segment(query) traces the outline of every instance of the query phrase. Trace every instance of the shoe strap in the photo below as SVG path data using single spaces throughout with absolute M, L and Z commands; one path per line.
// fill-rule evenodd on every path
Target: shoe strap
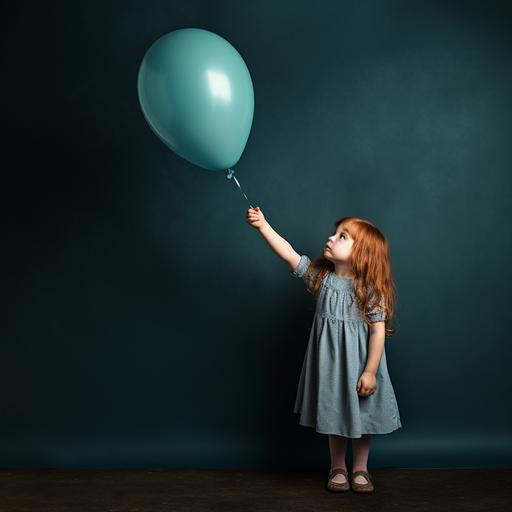
M 369 474 L 369 473 L 363 470 L 358 470 L 352 473 L 352 478 L 354 478 L 359 475 L 364 476 L 368 481 L 369 483 L 371 480 Z
M 338 474 L 342 474 L 346 477 L 348 476 L 347 474 L 347 470 L 342 468 L 336 468 L 330 470 L 330 478 L 334 477 L 335 476 Z

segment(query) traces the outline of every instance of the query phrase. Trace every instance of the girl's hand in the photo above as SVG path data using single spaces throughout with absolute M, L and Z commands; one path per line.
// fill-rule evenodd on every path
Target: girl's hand
M 265 218 L 263 214 L 259 207 L 253 208 L 249 208 L 247 211 L 247 222 L 253 227 L 259 230 L 264 226 L 265 222 Z
M 365 397 L 373 394 L 376 388 L 376 376 L 371 372 L 363 372 L 358 381 L 357 390 L 359 395 Z

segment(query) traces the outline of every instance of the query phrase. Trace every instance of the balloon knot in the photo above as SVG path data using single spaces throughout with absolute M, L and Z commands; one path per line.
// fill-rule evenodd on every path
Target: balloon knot
M 228 169 L 228 173 L 227 178 L 230 179 L 231 179 L 234 174 L 235 171 L 231 169 Z

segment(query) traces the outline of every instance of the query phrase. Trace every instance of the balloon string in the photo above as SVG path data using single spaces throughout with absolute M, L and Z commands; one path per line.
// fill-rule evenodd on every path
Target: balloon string
M 227 178 L 231 180 L 232 176 L 240 190 L 243 194 L 249 203 L 250 207 L 253 208 L 253 207 L 250 203 L 250 202 L 240 186 L 240 185 L 237 179 L 234 175 L 235 171 L 231 169 L 228 169 L 228 171 Z

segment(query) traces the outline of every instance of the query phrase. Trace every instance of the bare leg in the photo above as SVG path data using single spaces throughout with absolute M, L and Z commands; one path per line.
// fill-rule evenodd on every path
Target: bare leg
M 370 447 L 371 435 L 369 434 L 363 434 L 361 438 L 352 438 L 353 459 L 354 459 L 353 465 L 352 472 L 356 471 L 361 470 L 368 472 L 367 465 Z M 359 483 L 364 484 L 368 482 L 366 478 L 360 475 L 358 475 L 354 480 L 355 483 Z
M 346 466 L 345 460 L 347 444 L 348 439 L 342 436 L 330 434 L 328 434 L 330 454 L 331 460 L 331 469 L 340 468 L 347 469 Z M 332 481 L 336 483 L 345 483 L 346 479 L 343 474 L 339 474 L 333 477 Z

